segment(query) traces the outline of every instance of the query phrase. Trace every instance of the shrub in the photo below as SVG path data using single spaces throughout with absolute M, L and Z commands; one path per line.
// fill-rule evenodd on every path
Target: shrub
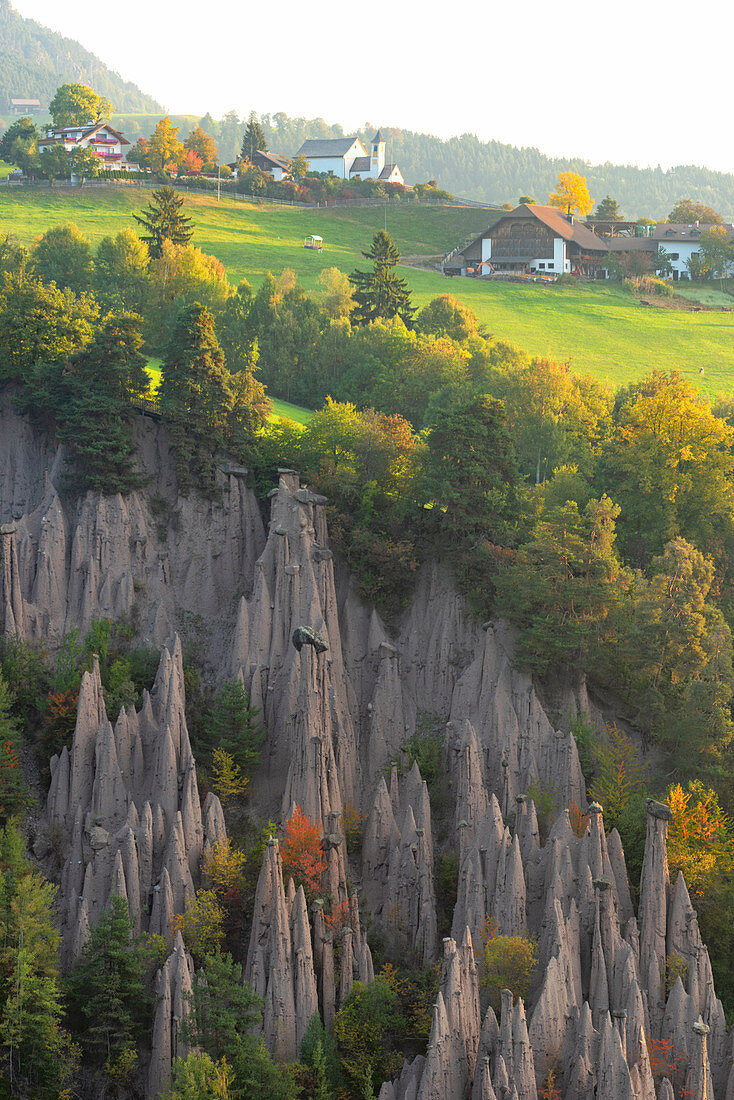
M 534 939 L 524 936 L 499 936 L 492 934 L 492 929 L 488 929 L 487 939 L 480 957 L 480 984 L 489 1004 L 497 1013 L 501 1009 L 501 993 L 503 989 L 510 989 L 514 995 L 526 999 L 530 991 L 531 976 L 537 960 L 537 943 Z

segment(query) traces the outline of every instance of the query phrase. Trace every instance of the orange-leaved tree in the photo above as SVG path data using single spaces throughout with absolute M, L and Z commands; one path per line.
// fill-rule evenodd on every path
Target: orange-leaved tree
M 321 847 L 321 829 L 319 825 L 311 822 L 297 804 L 293 813 L 286 824 L 285 835 L 281 848 L 284 877 L 292 876 L 296 886 L 302 885 L 307 896 L 311 901 L 321 893 L 321 878 L 326 868 Z
M 577 214 L 583 216 L 591 212 L 594 204 L 589 194 L 586 178 L 570 171 L 559 173 L 557 186 L 557 190 L 550 193 L 549 198 L 549 204 L 564 210 L 569 214 Z

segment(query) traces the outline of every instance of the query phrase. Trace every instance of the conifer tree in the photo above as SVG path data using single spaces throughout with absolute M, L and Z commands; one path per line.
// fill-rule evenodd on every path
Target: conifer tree
M 16 825 L 10 821 L 0 833 L 0 1042 L 3 1048 L 2 1058 L 14 1095 L 56 1095 L 74 1064 L 70 1057 L 68 1034 L 61 1027 L 62 1009 L 58 977 L 58 935 L 52 917 L 56 888 L 29 867 L 23 854 L 24 841 Z
M 89 1058 L 98 1064 L 111 1062 L 134 1043 L 146 1021 L 150 1005 L 144 986 L 144 963 L 139 945 L 132 937 L 133 922 L 129 915 L 127 900 L 116 895 L 93 929 L 77 966 L 68 978 L 67 991 L 72 1015 L 79 1029 L 82 1046 Z
M 400 255 L 394 241 L 383 229 L 374 236 L 371 248 L 361 254 L 373 263 L 373 270 L 369 272 L 356 271 L 348 277 L 354 288 L 354 297 L 356 304 L 352 319 L 358 324 L 366 324 L 379 318 L 389 319 L 400 317 L 408 327 L 412 327 L 412 320 L 415 310 L 411 303 L 411 293 L 406 281 L 395 274 L 394 269 L 400 261 Z
M 132 216 L 147 232 L 139 237 L 147 244 L 152 258 L 158 258 L 161 254 L 163 241 L 168 240 L 177 245 L 188 244 L 193 235 L 194 227 L 191 220 L 181 212 L 184 202 L 183 196 L 177 194 L 173 188 L 167 185 L 153 192 L 151 203 L 141 215 Z
M 214 454 L 224 443 L 231 404 L 230 379 L 224 363 L 224 357 L 216 337 L 212 315 L 201 304 L 195 303 L 182 311 L 175 324 L 164 360 L 161 385 L 159 390 L 161 411 L 168 425 L 173 461 L 181 489 L 186 492 L 194 483 L 205 492 L 212 492 L 214 485 Z
M 123 313 L 108 316 L 97 331 L 90 345 L 65 364 L 39 365 L 27 382 L 27 401 L 54 414 L 59 439 L 67 445 L 73 468 L 68 480 L 71 488 L 78 491 L 92 490 L 109 493 L 126 493 L 139 486 L 141 480 L 135 469 L 135 452 L 130 425 L 131 401 L 147 391 L 149 382 L 141 349 L 140 319 L 133 315 Z
M 249 116 L 242 142 L 240 155 L 242 159 L 252 161 L 255 153 L 259 151 L 268 152 L 268 145 L 256 114 L 253 110 Z

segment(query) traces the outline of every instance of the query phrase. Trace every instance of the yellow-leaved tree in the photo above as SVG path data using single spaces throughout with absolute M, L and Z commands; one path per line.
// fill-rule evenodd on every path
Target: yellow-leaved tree
M 564 210 L 569 214 L 576 214 L 584 216 L 590 213 L 594 204 L 589 194 L 586 177 L 570 171 L 559 173 L 557 187 L 549 196 L 549 204 Z

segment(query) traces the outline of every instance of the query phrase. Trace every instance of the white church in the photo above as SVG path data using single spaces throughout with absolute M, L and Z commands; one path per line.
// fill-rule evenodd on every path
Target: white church
M 348 137 L 335 139 L 307 139 L 298 151 L 298 156 L 303 155 L 309 160 L 309 170 L 318 173 L 330 174 L 342 179 L 375 179 L 385 183 L 404 184 L 404 178 L 397 164 L 389 164 L 385 162 L 385 152 L 386 144 L 380 129 L 371 140 L 371 149 L 369 155 L 359 138 Z

